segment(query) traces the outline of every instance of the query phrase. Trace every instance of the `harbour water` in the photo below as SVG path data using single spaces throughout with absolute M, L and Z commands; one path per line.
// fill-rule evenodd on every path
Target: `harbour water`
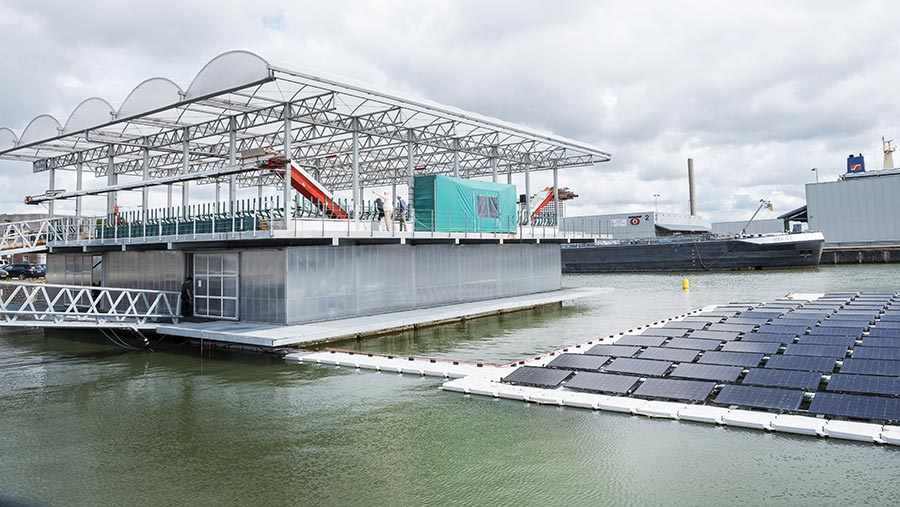
M 598 505 L 715 505 L 727 503 L 782 505 L 897 504 L 900 490 L 896 483 L 900 449 L 583 410 L 556 408 L 442 392 L 436 379 L 286 363 L 275 357 L 215 352 L 209 357 L 183 346 L 154 353 L 124 351 L 101 339 L 0 334 L 0 492 L 55 505 Z M 900 290 L 900 269 L 892 266 L 841 266 L 802 271 L 691 274 L 691 291 L 682 292 L 680 275 L 628 274 L 563 276 L 565 286 L 611 286 L 615 291 L 553 309 L 509 315 L 391 336 L 337 344 L 341 348 L 497 362 L 504 362 L 609 334 L 710 304 L 774 299 L 792 291 Z

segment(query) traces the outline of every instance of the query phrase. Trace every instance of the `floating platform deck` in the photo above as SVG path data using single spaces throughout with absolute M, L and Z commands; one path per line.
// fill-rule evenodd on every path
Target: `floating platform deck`
M 574 288 L 535 294 L 457 304 L 314 323 L 283 326 L 232 321 L 198 322 L 186 322 L 159 325 L 156 330 L 158 334 L 272 348 L 290 346 L 311 346 L 359 336 L 379 334 L 508 312 L 531 309 L 610 291 L 610 288 Z
M 894 294 L 833 294 L 794 294 L 767 304 L 748 302 L 708 307 L 610 337 L 578 344 L 502 366 L 489 364 L 341 351 L 299 352 L 285 356 L 290 361 L 444 378 L 442 390 L 556 406 L 618 412 L 643 416 L 865 442 L 900 445 L 900 299 Z

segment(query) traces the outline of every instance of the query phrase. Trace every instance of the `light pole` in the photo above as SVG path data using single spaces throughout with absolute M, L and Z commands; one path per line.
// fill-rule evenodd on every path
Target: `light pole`
M 658 197 L 660 197 L 660 194 L 653 194 L 654 200 L 654 212 L 657 213 L 658 211 Z
M 816 183 L 820 182 L 819 181 L 818 176 L 818 172 L 816 167 L 815 167 L 811 169 L 812 170 L 810 171 L 815 173 L 816 180 Z

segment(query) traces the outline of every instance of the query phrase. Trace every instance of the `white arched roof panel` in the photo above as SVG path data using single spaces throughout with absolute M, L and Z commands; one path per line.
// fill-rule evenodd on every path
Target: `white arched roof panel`
M 104 99 L 97 97 L 91 97 L 81 102 L 75 109 L 70 116 L 62 130 L 62 134 L 68 134 L 109 123 L 113 119 L 112 115 L 114 112 L 113 107 Z
M 7 128 L 0 128 L 0 151 L 4 151 L 15 147 L 17 140 L 15 133 L 11 130 Z
M 185 99 L 189 100 L 227 90 L 241 87 L 248 84 L 257 82 L 270 78 L 270 71 L 268 62 L 256 54 L 246 51 L 238 50 L 224 53 L 214 58 L 204 66 L 191 83 L 185 95 Z
M 161 109 L 178 103 L 181 99 L 182 90 L 176 83 L 166 78 L 156 77 L 145 80 L 134 88 L 125 99 L 117 114 L 117 118 L 126 118 Z
M 60 133 L 61 127 L 58 121 L 52 116 L 46 114 L 35 117 L 26 127 L 21 136 L 19 141 L 19 145 L 25 145 L 40 141 L 47 139 L 58 137 Z

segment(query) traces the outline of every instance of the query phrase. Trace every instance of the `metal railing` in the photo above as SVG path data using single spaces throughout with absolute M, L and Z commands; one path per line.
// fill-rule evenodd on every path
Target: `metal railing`
M 68 326 L 76 323 L 89 324 L 100 327 L 149 327 L 160 321 L 178 322 L 178 292 L 118 288 L 30 283 L 0 283 L 0 326 L 37 326 L 46 327 L 55 325 Z
M 10 222 L 0 225 L 2 228 L 2 236 L 0 236 L 0 254 L 9 255 L 41 251 L 47 249 L 48 234 L 52 227 L 53 219 L 37 219 L 28 221 Z

